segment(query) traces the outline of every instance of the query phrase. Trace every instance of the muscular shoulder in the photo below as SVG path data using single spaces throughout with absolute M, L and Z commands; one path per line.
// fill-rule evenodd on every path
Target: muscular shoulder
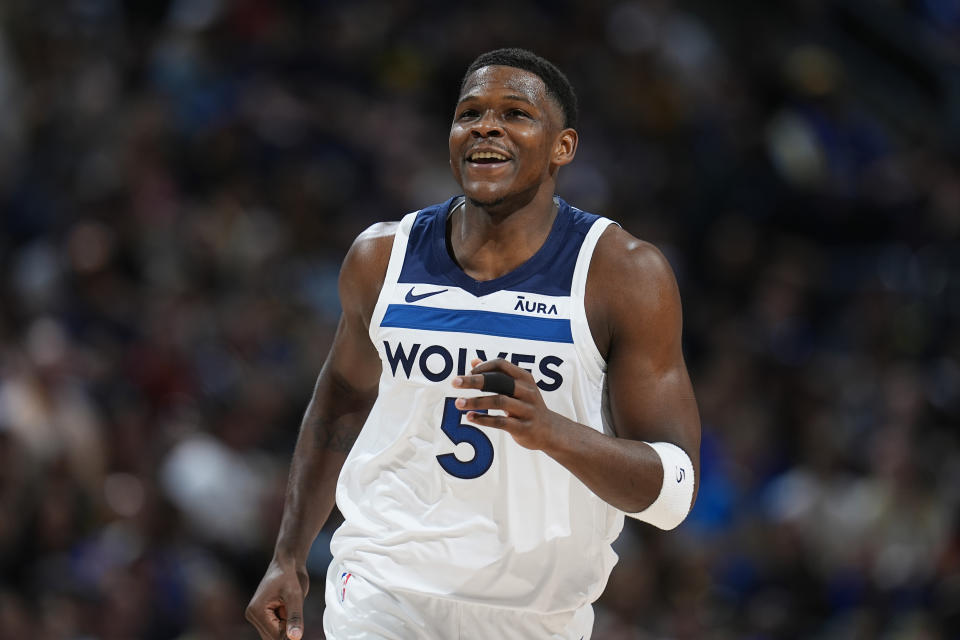
M 635 302 L 637 295 L 662 294 L 664 288 L 671 288 L 675 286 L 675 280 L 672 269 L 662 252 L 653 244 L 635 237 L 618 226 L 610 225 L 600 237 L 591 263 L 590 274 L 591 280 L 595 274 L 598 280 L 619 293 L 625 294 Z M 609 301 L 615 302 L 619 297 Z
M 661 251 L 651 243 L 639 239 L 619 227 L 611 225 L 600 237 L 592 259 L 588 275 L 586 304 L 593 334 L 602 353 L 607 354 L 611 341 L 622 335 L 639 330 L 659 330 L 666 324 L 671 325 L 679 321 L 680 307 L 679 295 L 673 270 Z
M 382 261 L 385 270 L 397 229 L 400 223 L 396 221 L 374 223 L 356 237 L 348 251 L 344 264 L 359 261 L 359 264 L 350 266 L 360 266 L 369 262 Z
M 350 247 L 342 264 L 339 281 L 340 300 L 345 313 L 357 314 L 368 323 L 383 284 L 399 221 L 375 223 L 359 234 Z

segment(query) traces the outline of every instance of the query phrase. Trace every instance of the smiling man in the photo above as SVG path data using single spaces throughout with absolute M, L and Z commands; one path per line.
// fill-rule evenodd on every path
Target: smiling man
M 593 621 L 592 603 L 601 594 L 617 557 L 610 548 L 628 515 L 667 530 L 680 524 L 693 504 L 699 473 L 700 423 L 681 349 L 681 307 L 674 276 L 661 253 L 604 218 L 581 211 L 554 195 L 558 170 L 573 161 L 578 144 L 576 99 L 568 80 L 551 63 L 525 50 L 505 49 L 481 55 L 465 72 L 449 135 L 450 166 L 463 194 L 405 216 L 400 222 L 376 224 L 358 237 L 344 260 L 339 283 L 343 315 L 302 424 L 292 464 L 285 508 L 273 559 L 246 612 L 264 640 L 303 636 L 302 607 L 309 585 L 305 564 L 309 548 L 336 502 L 345 519 L 330 543 L 334 559 L 326 576 L 324 628 L 327 638 L 478 638 L 590 638 Z

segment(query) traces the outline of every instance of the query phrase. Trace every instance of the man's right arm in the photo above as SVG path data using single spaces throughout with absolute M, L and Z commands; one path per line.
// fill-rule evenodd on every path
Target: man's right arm
M 310 547 L 334 507 L 336 483 L 343 464 L 375 400 L 381 371 L 379 356 L 369 338 L 368 327 L 384 279 L 396 226 L 394 222 L 372 226 L 357 238 L 343 262 L 339 280 L 339 293 L 343 310 L 330 352 L 316 382 L 313 395 L 303 418 L 291 465 L 282 520 L 272 560 L 246 611 L 247 618 L 257 629 L 263 639 L 275 640 L 284 632 L 293 640 L 302 637 L 302 604 L 309 587 L 305 564 Z

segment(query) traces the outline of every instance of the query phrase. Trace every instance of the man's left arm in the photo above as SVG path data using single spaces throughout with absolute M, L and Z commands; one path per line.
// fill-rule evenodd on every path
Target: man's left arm
M 616 435 L 612 437 L 548 410 L 531 374 L 502 359 L 479 364 L 470 374 L 454 380 L 454 386 L 481 388 L 483 372 L 502 371 L 515 379 L 514 397 L 499 395 L 457 400 L 459 409 L 502 409 L 506 416 L 495 416 L 469 411 L 467 419 L 477 424 L 507 430 L 521 446 L 541 450 L 567 468 L 604 501 L 632 516 L 665 529 L 677 527 L 692 507 L 699 481 L 700 418 L 681 350 L 682 316 L 678 289 L 670 265 L 656 248 L 615 227 L 607 230 L 599 241 L 590 269 L 587 290 L 587 314 L 597 346 L 607 359 L 608 416 Z

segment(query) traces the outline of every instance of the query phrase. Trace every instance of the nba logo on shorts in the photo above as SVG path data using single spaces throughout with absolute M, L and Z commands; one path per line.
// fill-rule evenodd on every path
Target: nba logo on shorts
M 343 572 L 340 576 L 341 587 L 341 591 L 340 598 L 342 604 L 344 602 L 347 583 L 352 575 L 352 573 L 347 572 Z

